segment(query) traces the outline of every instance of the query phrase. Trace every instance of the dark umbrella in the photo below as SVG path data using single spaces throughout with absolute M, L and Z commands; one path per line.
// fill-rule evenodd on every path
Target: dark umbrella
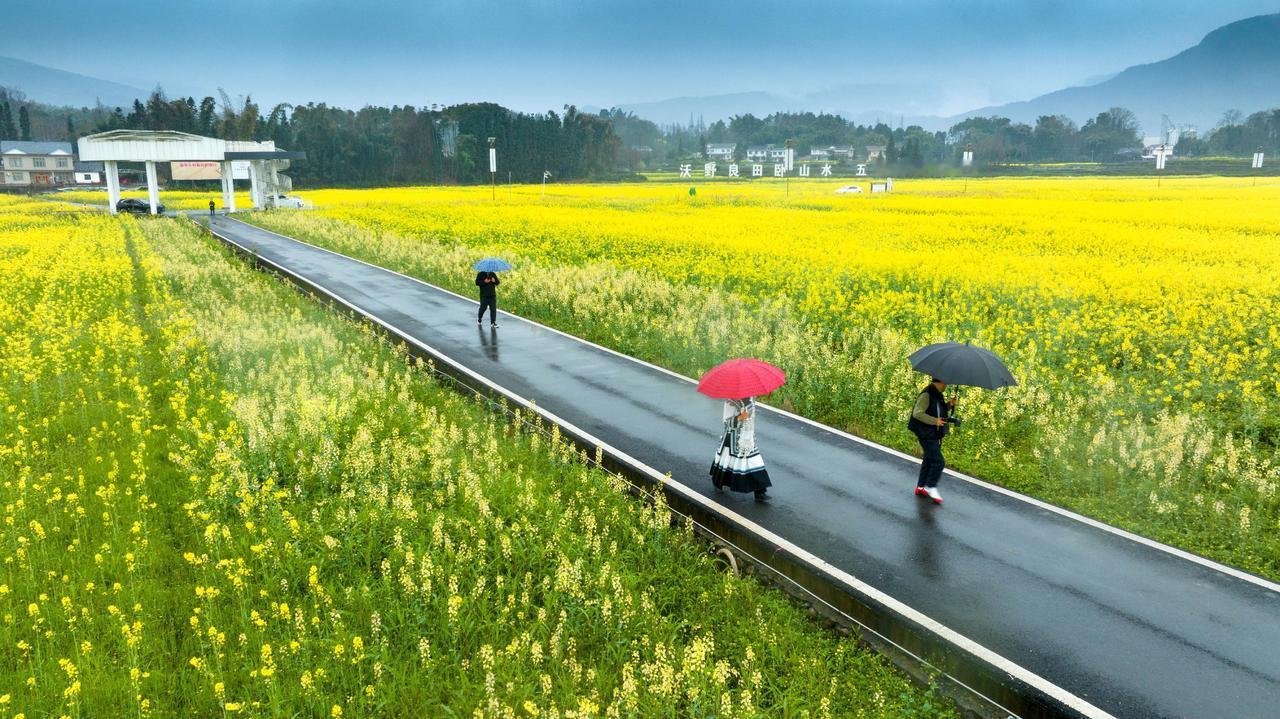
M 960 385 L 994 389 L 1018 384 L 999 357 L 988 350 L 968 343 L 944 342 L 929 345 L 914 352 L 908 358 L 915 371 L 928 374 L 950 385 Z

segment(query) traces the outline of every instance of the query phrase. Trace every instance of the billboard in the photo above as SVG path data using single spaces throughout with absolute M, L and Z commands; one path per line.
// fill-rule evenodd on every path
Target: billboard
M 221 176 L 220 163 L 215 161 L 172 161 L 170 165 L 172 180 L 219 180 Z M 232 160 L 232 179 L 237 180 L 249 180 L 249 160 Z
M 219 163 L 210 161 L 206 162 L 196 161 L 172 161 L 170 165 L 172 180 L 218 180 L 221 176 Z

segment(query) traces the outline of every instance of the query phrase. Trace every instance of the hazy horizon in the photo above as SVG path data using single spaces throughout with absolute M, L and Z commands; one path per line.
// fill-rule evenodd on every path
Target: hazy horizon
M 107 5 L 76 0 L 54 5 L 23 1 L 5 10 L 11 26 L 64 24 L 69 33 L 4 32 L 0 55 L 148 89 L 161 84 L 171 95 L 207 95 L 222 87 L 233 95 L 251 95 L 262 103 L 322 101 L 337 105 L 450 103 L 489 100 L 523 111 L 557 110 L 564 104 L 607 107 L 680 97 L 758 91 L 801 97 L 852 84 L 909 84 L 930 89 L 923 111 L 944 115 L 1031 97 L 1176 54 L 1224 23 L 1280 10 L 1280 2 L 1225 0 L 1211 4 L 1182 0 L 1129 2 L 1024 3 L 1007 0 L 911 0 L 893 5 L 813 0 L 780 6 L 755 0 L 715 0 L 687 8 L 668 2 L 645 5 L 629 0 L 499 2 L 373 2 L 358 8 L 331 0 L 286 0 L 270 7 L 244 0 L 179 3 L 135 2 L 127 14 Z

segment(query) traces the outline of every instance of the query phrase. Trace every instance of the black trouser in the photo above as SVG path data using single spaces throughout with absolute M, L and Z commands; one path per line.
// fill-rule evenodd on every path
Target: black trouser
M 945 467 L 945 462 L 941 447 L 941 440 L 920 438 L 919 440 L 923 450 L 924 457 L 920 469 L 917 487 L 936 487 Z
M 491 324 L 496 324 L 496 296 L 485 296 L 481 295 L 480 304 L 478 317 L 478 321 L 482 321 L 485 313 L 486 309 L 489 311 Z

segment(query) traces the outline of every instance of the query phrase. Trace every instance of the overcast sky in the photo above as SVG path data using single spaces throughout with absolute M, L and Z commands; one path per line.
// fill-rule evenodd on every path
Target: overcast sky
M 160 83 L 175 94 L 211 94 L 221 85 L 234 96 L 249 93 L 264 103 L 322 101 L 347 106 L 493 100 L 521 110 L 558 109 L 566 103 L 597 106 L 754 90 L 799 95 L 845 84 L 899 82 L 938 84 L 946 92 L 940 112 L 956 112 L 984 104 L 1027 98 L 1131 65 L 1162 59 L 1192 45 L 1217 26 L 1246 17 L 1280 11 L 1280 0 L 783 0 L 696 0 L 640 2 L 632 0 L 271 0 L 180 0 L 109 3 L 98 0 L 4 0 L 0 54 L 145 88 Z

